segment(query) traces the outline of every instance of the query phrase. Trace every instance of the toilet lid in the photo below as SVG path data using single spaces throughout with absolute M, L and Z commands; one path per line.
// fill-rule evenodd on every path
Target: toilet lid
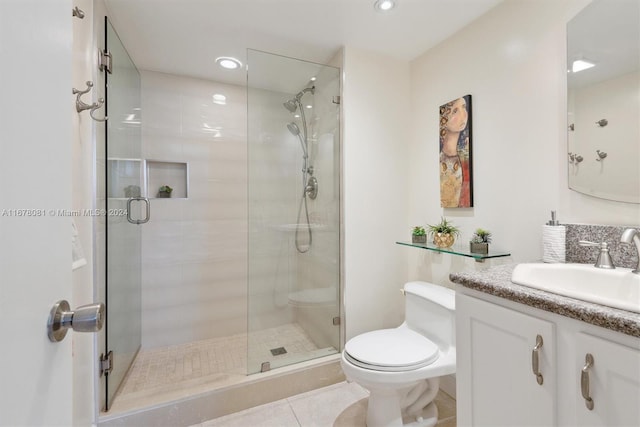
M 415 369 L 431 364 L 439 357 L 439 347 L 423 335 L 407 328 L 397 328 L 373 331 L 354 337 L 345 344 L 345 354 L 352 363 L 369 369 L 387 371 L 403 371 Z

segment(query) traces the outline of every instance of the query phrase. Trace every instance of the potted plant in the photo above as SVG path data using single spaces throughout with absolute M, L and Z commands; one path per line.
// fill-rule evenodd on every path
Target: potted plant
M 412 230 L 412 243 L 417 243 L 426 244 L 426 231 L 424 227 L 420 226 L 414 226 Z
M 491 232 L 478 227 L 475 231 L 470 241 L 470 251 L 473 253 L 488 254 L 488 246 L 491 241 Z
M 440 223 L 433 225 L 428 225 L 429 233 L 433 237 L 433 241 L 436 246 L 442 248 L 447 248 L 453 245 L 455 239 L 459 234 L 459 228 L 455 226 L 444 217 L 441 217 Z
M 170 186 L 166 185 L 164 185 L 159 188 L 158 195 L 159 198 L 170 198 L 173 190 Z

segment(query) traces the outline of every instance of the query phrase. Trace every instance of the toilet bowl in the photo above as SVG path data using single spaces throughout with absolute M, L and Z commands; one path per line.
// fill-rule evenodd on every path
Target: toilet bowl
M 405 303 L 405 321 L 397 328 L 372 331 L 356 336 L 347 342 L 342 353 L 341 364 L 344 373 L 348 380 L 359 384 L 370 392 L 366 421 L 368 427 L 430 427 L 436 424 L 438 415 L 433 401 L 439 389 L 439 377 L 454 373 L 456 360 L 455 341 L 455 292 L 450 289 L 424 282 L 410 282 L 404 285 Z

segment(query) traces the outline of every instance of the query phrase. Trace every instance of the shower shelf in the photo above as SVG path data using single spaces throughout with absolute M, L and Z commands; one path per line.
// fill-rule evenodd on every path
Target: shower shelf
M 189 165 L 185 162 L 173 162 L 157 160 L 152 160 L 146 159 L 147 193 L 149 198 L 158 198 L 158 189 L 162 186 L 166 185 L 170 186 L 173 190 L 171 197 L 164 200 L 177 199 L 184 199 L 188 198 L 189 186 Z
M 490 250 L 488 254 L 482 254 L 470 252 L 468 245 L 464 246 L 460 244 L 455 244 L 451 247 L 447 248 L 441 248 L 429 243 L 424 244 L 407 242 L 401 241 L 397 241 L 396 244 L 424 249 L 440 253 L 447 253 L 449 254 L 467 257 L 474 258 L 476 262 L 483 262 L 487 259 L 493 258 L 506 257 L 511 255 L 509 252 Z

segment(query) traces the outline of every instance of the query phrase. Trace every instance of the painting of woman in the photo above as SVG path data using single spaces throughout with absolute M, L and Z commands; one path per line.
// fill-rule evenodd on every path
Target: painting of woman
M 440 168 L 440 189 L 441 207 L 449 208 L 462 207 L 472 207 L 473 203 L 471 159 L 471 95 L 467 95 L 440 106 L 439 144 L 440 148 L 439 164 Z

